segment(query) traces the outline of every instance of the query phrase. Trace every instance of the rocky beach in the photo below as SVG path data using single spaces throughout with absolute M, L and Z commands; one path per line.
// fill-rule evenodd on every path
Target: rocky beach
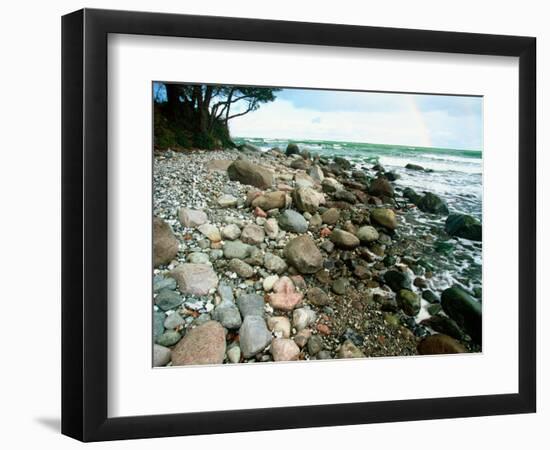
M 480 263 L 482 228 L 478 218 L 458 209 L 463 205 L 444 198 L 438 193 L 419 189 L 434 172 L 419 165 L 412 159 L 397 171 L 377 163 L 368 165 L 345 156 L 320 154 L 292 143 L 266 150 L 245 142 L 236 149 L 155 152 L 153 178 L 153 363 L 155 367 L 201 364 L 246 363 L 481 352 L 482 337 L 481 276 Z M 455 277 L 447 276 L 457 264 L 458 257 L 464 266 Z

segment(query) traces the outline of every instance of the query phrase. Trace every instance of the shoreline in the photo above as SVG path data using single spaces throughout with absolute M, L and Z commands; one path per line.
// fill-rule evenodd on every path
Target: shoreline
M 423 196 L 395 188 L 395 175 L 379 167 L 357 170 L 344 158 L 318 158 L 304 150 L 289 156 L 283 150 L 259 152 L 250 145 L 243 145 L 240 150 L 231 150 L 154 153 L 154 215 L 159 218 L 154 240 L 155 250 L 168 252 L 154 271 L 155 366 L 174 365 L 388 356 L 479 351 L 481 307 L 465 319 L 452 309 L 463 303 L 475 309 L 470 293 L 464 292 L 434 292 L 427 289 L 430 276 L 429 263 L 419 264 L 417 243 L 421 241 L 405 218 L 410 211 L 431 210 L 435 216 L 444 214 L 446 206 L 437 196 Z M 202 346 L 204 355 L 198 355 L 196 348 Z

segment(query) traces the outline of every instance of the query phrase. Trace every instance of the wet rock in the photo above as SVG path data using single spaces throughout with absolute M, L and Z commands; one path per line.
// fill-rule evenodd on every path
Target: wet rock
M 172 363 L 174 366 L 203 364 L 221 364 L 224 359 L 226 348 L 225 331 L 221 324 L 215 321 L 208 321 L 203 324 L 195 328 L 190 329 L 185 336 L 176 346 L 172 352 Z
M 264 313 L 264 307 L 265 303 L 263 297 L 257 294 L 241 294 L 237 299 L 237 305 L 243 318 L 250 316 L 258 316 L 263 317 Z
M 458 325 L 466 331 L 475 342 L 481 344 L 482 336 L 482 308 L 479 302 L 457 285 L 443 291 L 441 298 L 441 304 L 446 314 L 450 317 L 455 320 Z
M 407 164 L 406 164 L 405 168 L 411 170 L 420 171 L 424 171 L 424 169 L 422 166 L 415 164 L 409 163 Z
M 339 229 L 334 229 L 330 236 L 331 241 L 336 245 L 341 248 L 346 249 L 352 249 L 358 247 L 360 243 L 359 239 L 353 234 L 349 232 Z
M 302 235 L 290 240 L 285 247 L 284 252 L 287 262 L 303 274 L 311 274 L 320 270 L 323 265 L 323 257 L 312 238 L 306 235 Z
M 186 263 L 178 265 L 171 273 L 171 276 L 176 279 L 180 292 L 184 294 L 200 295 L 207 295 L 211 289 L 215 289 L 218 284 L 218 278 L 211 265 L 203 264 L 196 264 Z
M 166 366 L 170 362 L 171 358 L 171 350 L 168 348 L 154 343 L 153 352 L 153 367 L 159 367 Z
M 278 256 L 271 253 L 266 253 L 264 257 L 264 267 L 268 270 L 275 273 L 280 274 L 286 271 L 287 267 L 286 263 L 283 259 Z
M 292 197 L 297 209 L 301 212 L 307 212 L 312 213 L 316 212 L 320 204 L 324 203 L 324 196 L 318 192 L 311 188 L 305 187 L 301 187 L 303 188 L 298 188 L 293 191 Z
M 359 228 L 357 232 L 357 236 L 361 242 L 366 242 L 366 243 L 375 241 L 379 239 L 379 234 L 377 230 L 373 227 L 371 226 L 364 226 Z
M 432 291 L 428 290 L 424 290 L 422 293 L 422 298 L 430 303 L 434 304 L 440 302 L 440 300 Z
M 420 200 L 422 196 L 416 193 L 412 188 L 408 187 L 403 190 L 403 197 L 411 201 L 413 204 L 417 204 Z
M 242 278 L 251 278 L 254 274 L 254 269 L 248 264 L 242 260 L 238 259 L 239 258 L 234 258 L 229 262 L 228 269 L 236 274 Z
M 321 288 L 313 287 L 308 290 L 307 295 L 307 300 L 312 304 L 316 306 L 324 306 L 329 304 L 330 300 L 329 296 Z
M 229 241 L 224 243 L 223 247 L 224 257 L 228 259 L 236 258 L 241 259 L 246 259 L 251 253 L 252 248 L 251 246 L 240 241 L 236 240 L 237 241 Z
M 443 334 L 435 334 L 425 338 L 418 344 L 417 349 L 419 354 L 424 355 L 449 354 L 465 353 L 466 351 L 463 345 L 451 337 Z
M 416 277 L 413 282 L 414 286 L 424 289 L 428 287 L 427 281 L 423 278 L 419 277 Z
M 242 325 L 239 331 L 240 340 L 239 340 L 242 353 L 245 358 L 249 358 L 264 350 L 271 343 L 272 336 L 267 328 L 264 320 L 262 317 L 255 315 L 249 315 L 244 318 Z
M 305 233 L 308 228 L 308 224 L 305 218 L 299 213 L 293 210 L 286 210 L 281 214 L 277 218 L 279 225 L 283 230 L 293 232 L 299 234 Z
M 369 193 L 372 195 L 382 197 L 394 197 L 394 189 L 392 185 L 387 178 L 381 176 L 372 181 L 369 188 Z
M 293 143 L 289 143 L 287 146 L 285 153 L 286 156 L 290 156 L 296 154 L 300 155 L 300 150 L 297 144 Z
M 241 230 L 240 229 L 236 224 L 229 224 L 222 228 L 221 233 L 223 239 L 232 241 L 238 239 L 241 234 Z
M 434 304 L 433 304 L 428 307 L 427 310 L 430 315 L 434 316 L 438 314 L 442 311 L 442 308 L 440 304 L 438 303 Z
M 357 201 L 357 199 L 353 193 L 346 190 L 337 190 L 333 195 L 334 199 L 337 200 L 344 201 L 351 204 L 355 204 Z
M 376 208 L 371 211 L 371 219 L 376 223 L 390 230 L 395 230 L 397 227 L 397 219 L 395 214 L 393 210 L 386 208 Z
M 365 356 L 361 350 L 356 347 L 354 343 L 350 340 L 346 340 L 341 346 L 338 352 L 338 358 L 364 358 Z
M 258 207 L 266 211 L 273 209 L 283 209 L 286 204 L 286 196 L 285 192 L 281 191 L 275 191 L 273 192 L 268 192 L 255 198 L 251 203 L 252 207 Z
M 179 250 L 179 244 L 169 224 L 163 220 L 157 217 L 154 217 L 153 222 L 153 254 L 154 266 L 157 267 L 161 265 L 167 265 L 176 257 Z
M 402 309 L 404 313 L 410 316 L 416 316 L 420 312 L 421 304 L 419 296 L 415 293 L 409 290 L 405 289 L 401 289 L 398 293 L 397 298 L 398 305 Z
M 228 329 L 232 330 L 237 329 L 241 326 L 242 322 L 239 310 L 236 305 L 232 302 L 228 301 L 222 301 L 215 309 L 212 315 L 213 319 L 221 323 L 222 326 Z
M 189 228 L 195 228 L 207 222 L 208 218 L 205 212 L 201 210 L 195 210 L 187 208 L 180 208 L 178 211 L 178 217 L 180 222 L 184 227 Z
M 267 326 L 273 333 L 278 334 L 284 338 L 289 338 L 291 333 L 291 325 L 290 321 L 287 317 L 283 316 L 274 316 L 267 319 Z
M 352 166 L 349 160 L 348 160 L 343 157 L 336 156 L 333 160 L 335 161 L 333 162 L 342 168 L 342 169 L 347 170 L 351 169 L 353 167 Z
M 398 292 L 402 289 L 411 289 L 411 281 L 409 277 L 406 273 L 400 271 L 394 270 L 390 270 L 385 273 L 383 277 L 385 282 L 394 292 Z
M 303 298 L 303 294 L 296 292 L 294 284 L 290 278 L 286 277 L 282 277 L 276 281 L 273 287 L 274 292 L 268 295 L 268 300 L 270 304 L 274 309 L 278 309 L 284 311 L 291 311 L 299 304 L 300 304 Z
M 423 325 L 429 327 L 436 332 L 444 334 L 460 340 L 462 337 L 462 333 L 456 322 L 448 317 L 440 315 L 442 316 L 434 316 L 424 320 L 420 323 Z
M 422 211 L 434 214 L 443 214 L 445 215 L 449 213 L 447 205 L 440 197 L 432 193 L 428 192 L 417 202 L 418 208 Z
M 450 214 L 447 218 L 445 224 L 445 230 L 449 235 L 471 240 L 476 241 L 482 241 L 482 225 L 478 220 L 471 216 L 463 214 Z
M 237 181 L 243 184 L 257 187 L 261 189 L 266 189 L 272 186 L 273 180 L 273 174 L 268 170 L 247 160 L 236 160 L 228 167 L 227 172 L 230 180 Z
M 274 361 L 293 361 L 298 360 L 300 353 L 300 349 L 292 339 L 282 338 L 277 338 L 272 341 L 270 350 Z

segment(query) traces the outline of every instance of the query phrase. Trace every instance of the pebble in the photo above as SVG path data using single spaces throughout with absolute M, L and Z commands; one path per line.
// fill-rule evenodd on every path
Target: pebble
M 193 252 L 188 255 L 187 260 L 189 263 L 198 264 L 209 264 L 210 262 L 208 254 L 200 252 Z
M 183 298 L 175 291 L 167 289 L 164 289 L 159 292 L 155 298 L 155 304 L 160 308 L 165 311 L 172 310 L 174 309 L 183 303 Z
M 182 317 L 176 312 L 173 313 L 167 316 L 164 322 L 164 327 L 167 329 L 175 329 L 183 325 L 184 321 Z
M 231 241 L 225 242 L 223 247 L 223 251 L 225 258 L 230 259 L 234 258 L 243 259 L 247 258 L 250 255 L 252 248 L 251 246 L 240 241 L 236 240 L 237 241 Z
M 275 333 L 279 333 L 283 338 L 289 338 L 291 333 L 291 327 L 290 320 L 285 316 L 274 316 L 267 319 L 267 325 L 270 330 Z
M 270 275 L 265 278 L 262 285 L 265 292 L 267 292 L 271 291 L 274 285 L 277 281 L 279 279 L 278 275 Z
M 300 331 L 304 329 L 316 320 L 316 315 L 314 311 L 308 308 L 300 308 L 293 311 L 292 318 L 292 323 L 293 327 Z
M 230 241 L 238 239 L 241 234 L 241 231 L 239 227 L 235 224 L 228 224 L 222 228 L 221 233 L 223 239 L 232 240 Z
M 166 366 L 170 362 L 171 358 L 171 350 L 168 348 L 154 343 L 153 350 L 153 367 L 159 367 Z
M 281 274 L 286 271 L 288 266 L 284 260 L 278 256 L 271 253 L 266 253 L 264 257 L 263 263 L 265 268 L 270 271 L 279 274 Z
M 227 357 L 230 362 L 234 364 L 240 362 L 241 356 L 241 350 L 239 346 L 240 345 L 233 345 L 228 348 L 227 353 Z
M 180 333 L 174 330 L 168 330 L 156 338 L 156 343 L 165 347 L 168 347 L 176 344 L 181 338 L 181 337 Z
M 263 297 L 257 294 L 241 294 L 237 299 L 237 305 L 242 316 L 244 319 L 248 316 L 258 316 L 263 317 L 264 313 L 264 305 L 265 303 Z
M 300 353 L 300 349 L 295 342 L 291 339 L 281 338 L 277 338 L 272 341 L 270 350 L 274 361 L 293 361 L 298 360 Z
M 228 268 L 242 278 L 249 278 L 254 275 L 254 271 L 253 267 L 248 264 L 240 259 L 234 258 L 229 263 Z
M 217 200 L 218 205 L 223 208 L 228 208 L 232 207 L 237 206 L 238 202 L 237 198 L 233 196 L 228 194 L 223 194 L 225 195 L 220 196 Z
M 239 332 L 240 339 L 239 340 L 242 353 L 245 358 L 249 358 L 264 350 L 270 343 L 272 338 L 271 334 L 267 328 L 264 319 L 257 315 L 249 315 L 244 318 L 244 320 Z

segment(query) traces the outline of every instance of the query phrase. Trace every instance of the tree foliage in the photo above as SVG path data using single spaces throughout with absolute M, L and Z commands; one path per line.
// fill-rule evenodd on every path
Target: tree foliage
M 199 84 L 193 85 L 165 83 L 156 85 L 153 95 L 155 103 L 155 144 L 159 147 L 169 147 L 168 141 L 175 140 L 175 144 L 185 147 L 190 145 L 202 148 L 212 148 L 218 146 L 232 145 L 229 133 L 229 120 L 247 114 L 258 109 L 261 104 L 275 100 L 275 94 L 279 89 L 270 88 Z M 181 138 L 179 142 L 175 136 L 179 133 Z M 156 118 L 157 114 L 163 117 Z

